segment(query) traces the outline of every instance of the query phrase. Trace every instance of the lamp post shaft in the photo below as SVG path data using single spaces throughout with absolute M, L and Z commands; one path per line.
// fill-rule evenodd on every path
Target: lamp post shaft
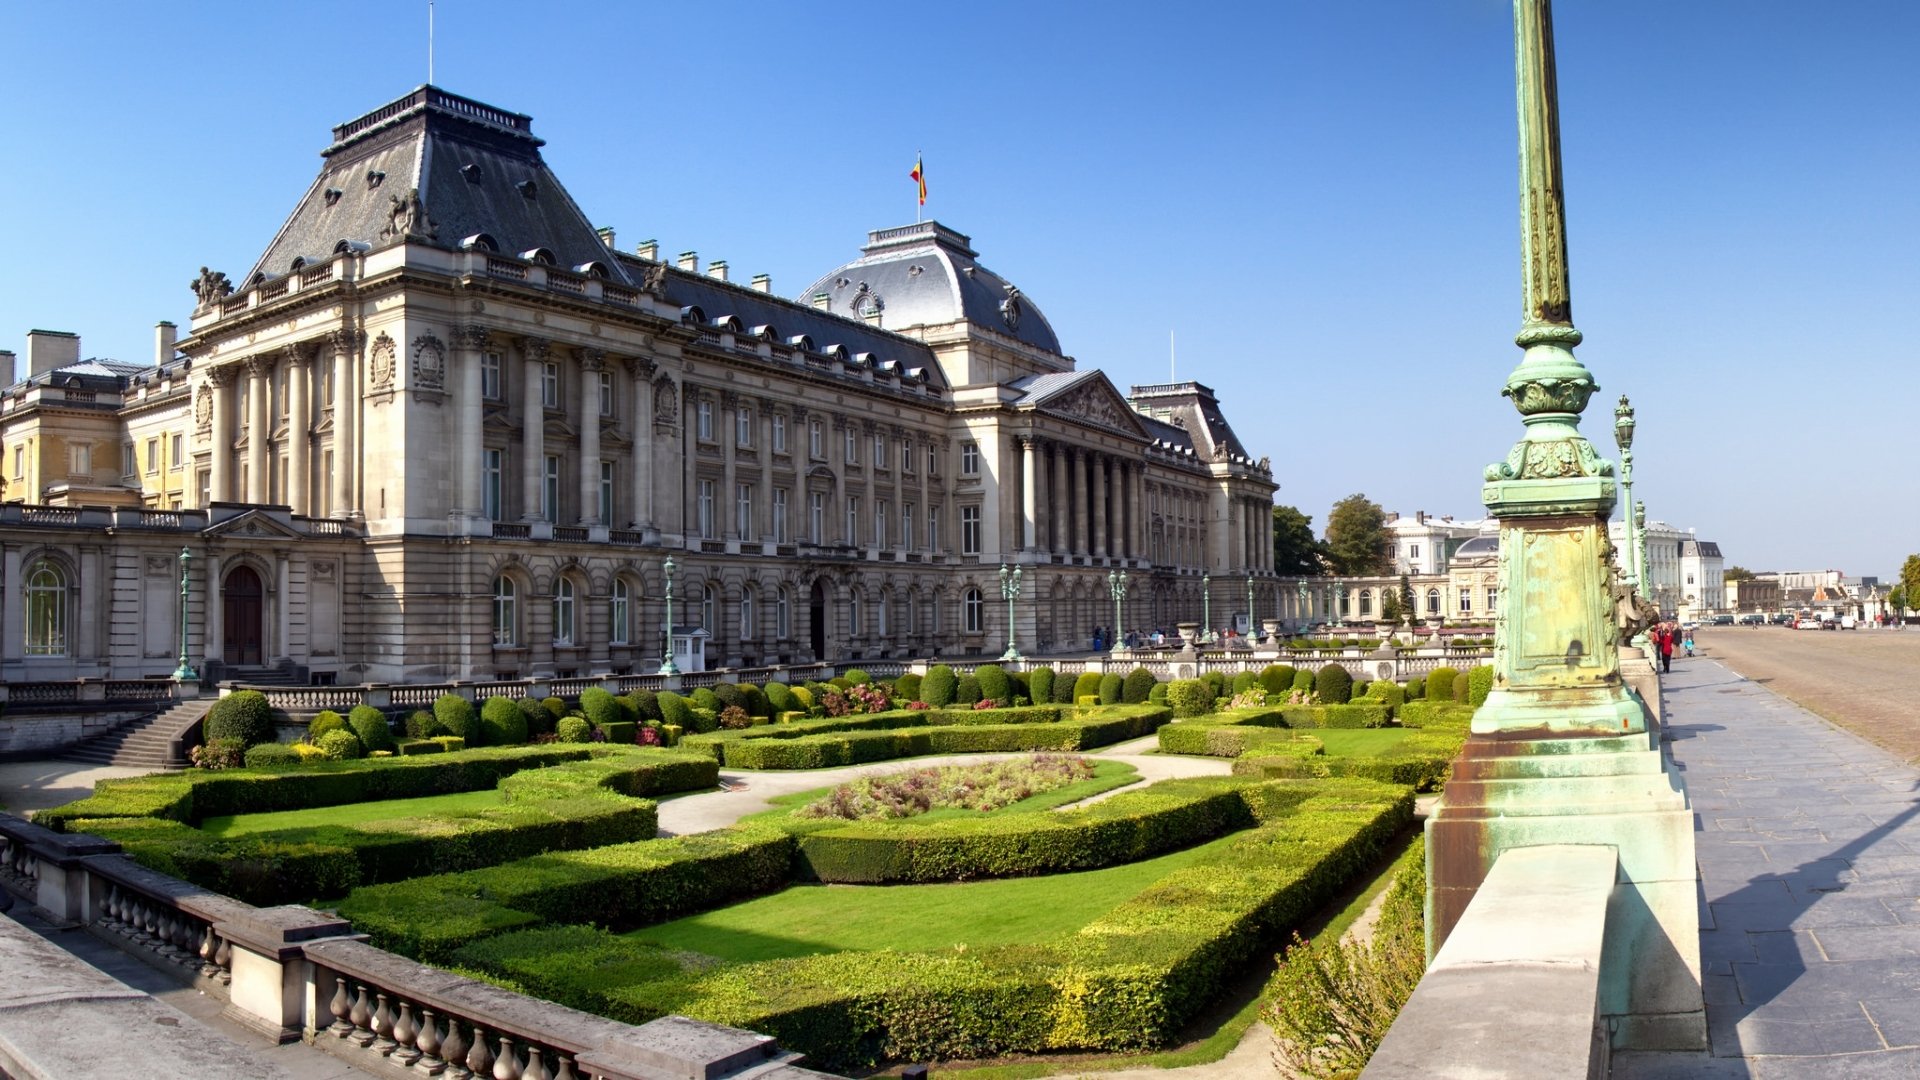
M 182 682 L 197 681 L 199 676 L 190 663 L 189 634 L 190 550 L 183 546 L 179 557 L 181 569 L 180 598 L 180 646 L 179 663 L 173 675 L 174 679 Z

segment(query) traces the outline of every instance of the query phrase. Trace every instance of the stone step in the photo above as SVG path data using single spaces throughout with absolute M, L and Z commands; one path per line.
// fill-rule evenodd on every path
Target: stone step
M 1652 775 L 1662 772 L 1663 760 L 1659 751 L 1646 750 L 1611 754 L 1530 755 L 1484 758 L 1463 758 L 1457 761 L 1453 775 L 1456 779 L 1474 780 L 1521 779 L 1578 776 Z
M 1455 778 L 1445 785 L 1442 801 L 1446 812 L 1453 815 L 1523 817 L 1564 815 L 1576 807 L 1580 813 L 1613 813 L 1663 810 L 1685 805 L 1685 795 L 1665 773 L 1480 780 Z

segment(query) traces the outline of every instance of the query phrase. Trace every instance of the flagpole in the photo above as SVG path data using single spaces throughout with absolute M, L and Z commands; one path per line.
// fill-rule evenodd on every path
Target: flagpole
M 924 206 L 923 199 L 916 197 L 916 224 L 922 223 L 923 219 Z M 916 172 L 921 172 L 923 177 L 923 151 L 916 150 Z M 916 188 L 917 193 L 924 185 L 924 178 L 918 181 Z

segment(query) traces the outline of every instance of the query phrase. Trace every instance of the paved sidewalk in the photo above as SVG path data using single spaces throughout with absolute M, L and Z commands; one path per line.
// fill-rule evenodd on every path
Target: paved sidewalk
M 1817 1080 L 1920 1076 L 1920 771 L 1710 660 L 1677 661 L 1663 688 L 1673 758 L 1682 768 L 1694 810 L 1703 902 L 1701 925 L 1703 976 L 1711 1055 L 1618 1054 L 1612 1073 L 1617 1080 L 1669 1080 L 1683 1077 Z
M 96 781 L 144 775 L 155 770 L 42 760 L 0 762 L 0 809 L 20 817 L 31 817 L 34 812 L 62 805 L 92 795 Z

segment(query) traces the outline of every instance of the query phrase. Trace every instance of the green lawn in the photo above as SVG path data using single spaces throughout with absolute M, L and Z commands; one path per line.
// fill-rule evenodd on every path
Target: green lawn
M 325 825 L 353 825 L 375 822 L 414 819 L 439 814 L 455 814 L 504 805 L 502 795 L 497 789 L 409 799 L 381 801 L 299 810 L 205 818 L 199 827 L 213 836 L 235 836 L 261 832 Z
M 973 948 L 1048 940 L 1079 928 L 1178 869 L 1184 868 L 1237 838 L 1230 835 L 1193 848 L 1141 862 L 1089 872 L 947 884 L 879 886 L 797 885 L 767 897 L 632 932 L 627 937 L 666 948 L 697 952 L 735 963 L 833 952 L 881 950 L 930 951 L 963 946 Z
M 1340 757 L 1360 757 L 1377 756 L 1390 751 L 1410 734 L 1410 729 L 1401 728 L 1353 729 L 1311 728 L 1303 732 L 1323 741 L 1325 755 Z
M 1091 759 L 1095 767 L 1092 778 L 1050 791 L 1039 793 L 990 813 L 995 814 L 1035 812 L 1067 805 L 1106 791 L 1138 782 L 1138 769 L 1124 762 Z M 743 818 L 742 822 L 771 822 L 829 794 L 837 785 L 769 798 L 772 808 Z M 913 821 L 921 823 L 955 817 L 978 817 L 980 812 L 959 808 L 935 810 L 913 817 Z

